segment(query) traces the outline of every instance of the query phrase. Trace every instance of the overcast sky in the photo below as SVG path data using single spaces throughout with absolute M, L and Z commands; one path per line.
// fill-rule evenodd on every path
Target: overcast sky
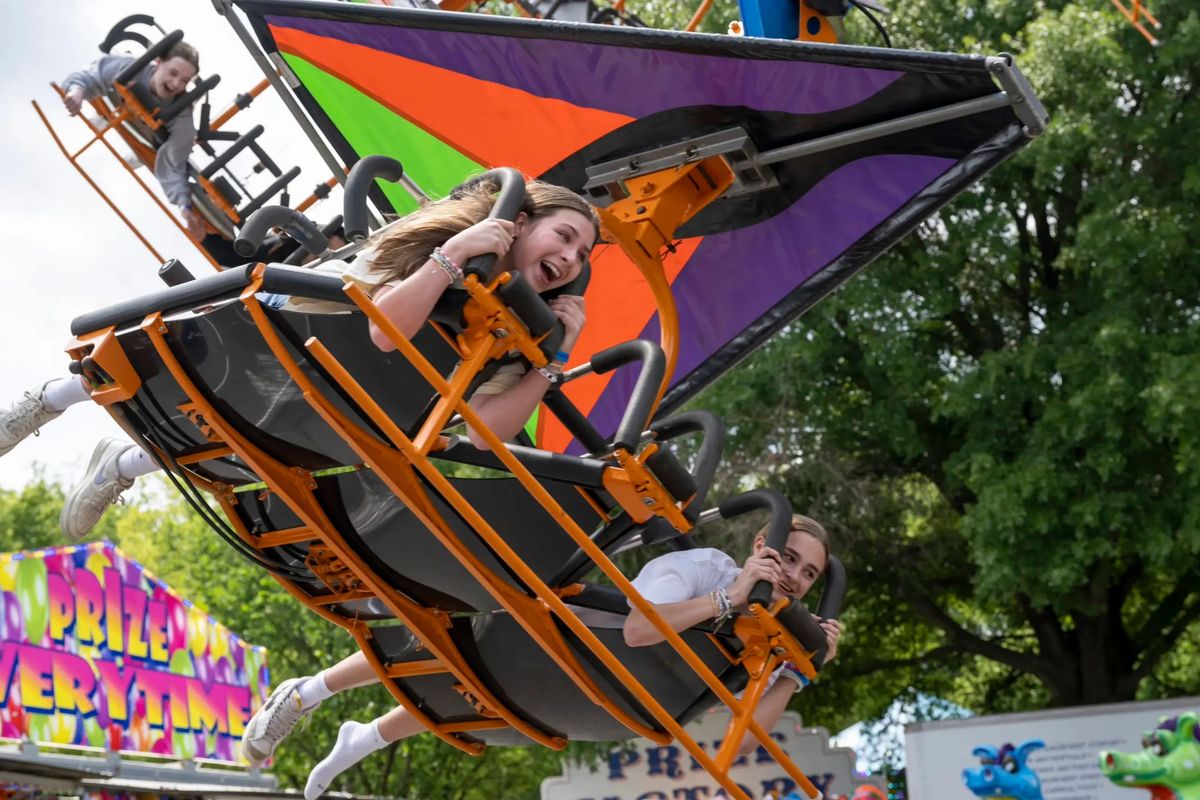
M 117 0 L 65 0 L 55 3 L 7 3 L 0 44 L 4 67 L 0 83 L 5 117 L 0 133 L 0 217 L 9 227 L 11 237 L 0 298 L 0 324 L 5 343 L 0 348 L 0 406 L 5 406 L 50 378 L 66 375 L 70 320 L 80 314 L 161 288 L 156 261 L 67 161 L 37 117 L 30 100 L 40 104 L 70 149 L 81 147 L 88 135 L 82 122 L 67 116 L 50 85 L 99 56 L 98 44 L 117 21 L 133 13 L 152 13 L 165 30 L 180 28 L 201 53 L 201 75 L 220 73 L 223 82 L 211 94 L 214 116 L 261 79 L 261 72 L 209 0 L 166 3 Z M 85 468 L 94 443 L 101 437 L 124 435 L 100 407 L 89 404 L 74 407 L 0 459 L 0 488 L 18 489 L 40 469 L 50 478 L 72 484 Z M 106 150 L 95 144 L 82 158 L 90 172 L 165 257 L 178 257 L 198 275 L 211 269 L 183 235 L 177 233 Z M 267 129 L 261 140 L 282 169 L 297 164 L 304 170 L 291 187 L 296 202 L 329 176 L 270 90 L 226 128 L 242 131 L 261 121 Z M 328 203 L 311 211 L 322 222 L 340 210 Z M 143 169 L 139 174 L 157 190 L 152 174 Z

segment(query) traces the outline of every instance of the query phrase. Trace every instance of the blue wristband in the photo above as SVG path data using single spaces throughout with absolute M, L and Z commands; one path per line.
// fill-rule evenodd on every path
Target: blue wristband
M 569 360 L 570 354 L 564 351 L 558 350 L 555 355 L 554 360 L 559 361 L 565 364 Z

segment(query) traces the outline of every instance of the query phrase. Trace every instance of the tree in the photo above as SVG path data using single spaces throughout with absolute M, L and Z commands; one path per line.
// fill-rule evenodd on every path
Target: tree
M 696 402 L 724 414 L 732 429 L 731 472 L 739 482 L 777 486 L 840 529 L 853 583 L 851 631 L 837 675 L 854 678 L 858 686 L 831 685 L 802 702 L 819 709 L 879 713 L 887 698 L 909 685 L 940 692 L 979 711 L 1125 700 L 1166 690 L 1173 647 L 1196 634 L 1200 539 L 1198 419 L 1200 404 L 1200 276 L 1191 264 L 1200 233 L 1196 210 L 1200 179 L 1198 80 L 1200 15 L 1183 4 L 1161 4 L 1167 43 L 1152 51 L 1134 30 L 1094 2 L 1005 2 L 986 18 L 967 2 L 916 0 L 898 6 L 891 25 L 898 45 L 927 49 L 1013 51 L 1053 116 L 1049 133 L 958 200 Z

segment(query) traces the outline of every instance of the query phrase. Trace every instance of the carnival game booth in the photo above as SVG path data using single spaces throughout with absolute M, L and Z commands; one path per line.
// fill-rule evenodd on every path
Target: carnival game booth
M 75 780 L 93 781 L 92 791 L 144 788 L 152 783 L 272 789 L 274 779 L 240 765 L 240 742 L 246 721 L 268 696 L 267 654 L 264 649 L 247 643 L 107 541 L 81 545 L 0 555 L 0 763 L 1 781 L 12 786 L 39 786 Z
M 325 125 L 335 125 L 316 93 L 338 88 L 296 60 L 309 59 L 408 119 L 375 131 L 442 136 L 501 185 L 493 214 L 511 219 L 523 203 L 524 171 L 590 195 L 599 206 L 611 244 L 595 255 L 587 293 L 590 322 L 561 384 L 552 391 L 523 444 L 504 444 L 482 425 L 466 401 L 473 387 L 504 359 L 545 367 L 562 336 L 555 316 L 517 274 L 493 274 L 489 261 L 467 264 L 464 285 L 411 342 L 390 324 L 357 284 L 317 271 L 254 263 L 82 316 L 73 322 L 72 364 L 125 429 L 159 458 L 184 494 L 234 548 L 270 572 L 306 607 L 352 633 L 396 699 L 439 738 L 470 754 L 496 743 L 563 747 L 568 739 L 677 741 L 733 798 L 747 796 L 728 775 L 743 733 L 752 733 L 808 798 L 819 792 L 749 714 L 779 660 L 791 660 L 814 679 L 823 657 L 824 636 L 808 610 L 755 587 L 749 614 L 674 634 L 609 558 L 629 546 L 689 546 L 698 528 L 756 511 L 768 519 L 768 545 L 781 548 L 793 510 L 781 495 L 761 490 L 710 503 L 707 494 L 721 455 L 723 429 L 713 414 L 670 412 L 1039 131 L 1045 116 L 1010 60 L 846 49 L 318 3 L 245 2 L 245 40 L 310 78 L 296 96 Z M 369 187 L 384 162 L 389 181 L 401 177 L 399 162 L 367 159 L 346 136 L 332 137 L 355 164 L 346 193 L 347 235 L 366 235 L 359 198 L 387 202 L 383 183 Z M 706 753 L 681 725 L 714 703 L 729 707 L 732 719 L 726 747 Z M 657 647 L 627 648 L 620 629 L 631 604 L 647 615 L 667 640 Z M 819 614 L 836 616 L 844 587 L 844 572 L 832 558 Z M 440 111 L 453 93 L 475 100 L 470 119 Z M 383 354 L 368 340 L 368 319 L 391 338 L 397 350 Z M 465 421 L 490 447 L 479 451 L 460 436 Z M 579 71 L 584 61 L 613 79 L 597 81 Z M 693 437 L 690 459 L 674 452 L 681 437 Z M 262 302 L 266 294 L 292 297 L 282 309 Z

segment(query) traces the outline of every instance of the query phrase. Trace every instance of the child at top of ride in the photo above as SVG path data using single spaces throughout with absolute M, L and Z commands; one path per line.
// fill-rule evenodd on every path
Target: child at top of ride
M 425 321 L 438 298 L 460 274 L 459 264 L 477 255 L 493 253 L 498 256 L 494 271 L 517 270 L 540 294 L 565 285 L 578 276 L 598 236 L 599 220 L 585 200 L 568 190 L 538 181 L 528 181 L 526 205 L 513 222 L 485 219 L 493 203 L 494 184 L 474 180 L 456 189 L 448 198 L 425 205 L 392 226 L 375 242 L 370 271 L 365 280 L 382 311 L 408 336 L 414 335 Z M 550 386 L 550 376 L 561 369 L 585 321 L 583 297 L 561 296 L 550 301 L 550 306 L 566 330 L 560 353 L 548 369 L 526 371 L 522 365 L 505 365 L 476 390 L 469 402 L 482 419 L 503 441 L 517 434 Z M 73 540 L 83 539 L 137 477 L 156 471 L 159 465 L 137 445 L 106 438 L 97 444 L 83 480 L 69 492 L 59 520 L 65 536 Z M 0 413 L 0 457 L 72 405 L 90 400 L 89 390 L 80 375 L 48 381 Z M 372 325 L 371 338 L 381 350 L 394 349 L 390 341 Z M 473 443 L 482 448 L 487 446 L 473 430 L 468 432 Z
M 759 581 L 768 581 L 772 587 L 772 603 L 786 596 L 799 601 L 824 572 L 829 560 L 829 535 L 814 519 L 798 514 L 792 517 L 789 535 L 782 554 L 765 545 L 766 528 L 759 532 L 753 541 L 752 552 L 740 568 L 731 556 L 715 548 L 699 548 L 670 552 L 648 562 L 631 583 L 649 601 L 672 630 L 678 632 L 710 619 L 723 619 L 736 611 L 746 611 L 750 592 Z M 791 696 L 808 684 L 808 679 L 789 662 L 778 669 L 754 711 L 754 719 L 768 732 L 777 724 Z M 653 645 L 665 640 L 661 632 L 651 624 L 648 618 L 632 606 L 623 628 L 626 643 L 634 647 Z M 826 663 L 835 659 L 842 627 L 838 619 L 817 619 L 826 634 Z M 752 750 L 758 741 L 747 732 L 740 746 L 743 753 Z
M 190 110 L 180 112 L 165 123 L 168 138 L 156 151 L 154 172 L 169 202 L 179 208 L 189 235 L 197 242 L 205 236 L 204 218 L 192 206 L 191 188 L 188 181 L 187 163 L 197 133 Z M 199 71 L 199 57 L 196 48 L 182 41 L 169 48 L 162 57 L 150 63 L 134 78 L 134 82 L 144 85 L 162 104 L 184 93 Z M 104 55 L 84 69 L 71 73 L 63 82 L 63 104 L 72 116 L 79 114 L 84 100 L 108 94 L 114 102 L 118 100 L 113 91 L 113 82 L 127 66 L 135 60 L 131 55 Z

